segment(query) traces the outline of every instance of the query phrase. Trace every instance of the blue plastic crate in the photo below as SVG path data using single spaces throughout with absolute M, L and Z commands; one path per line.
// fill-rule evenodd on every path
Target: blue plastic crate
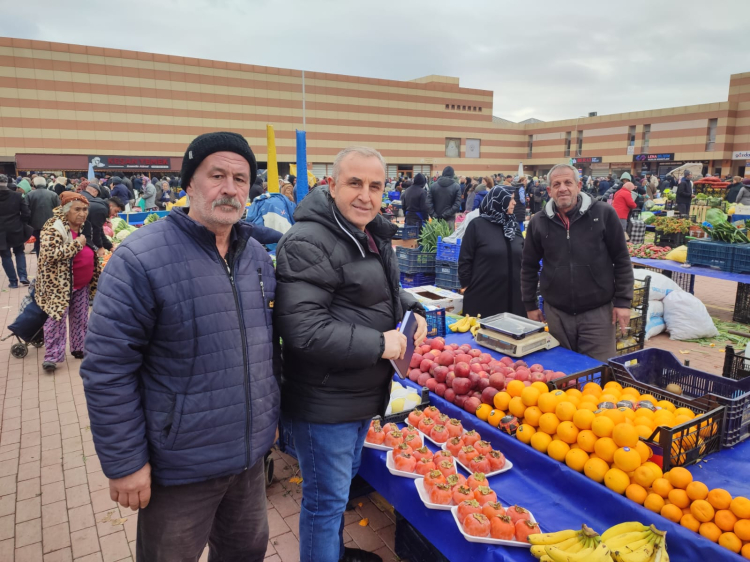
M 403 288 L 419 287 L 427 285 L 435 285 L 435 275 L 423 273 L 409 274 L 411 273 L 400 273 L 400 282 Z
M 750 244 L 740 244 L 735 246 L 734 254 L 733 271 L 735 273 L 750 273 Z
M 436 261 L 435 272 L 435 285 L 443 289 L 454 290 L 462 288 L 458 277 L 458 266 L 456 263 L 441 261 Z
M 390 201 L 400 200 L 401 193 L 397 191 L 390 191 L 392 192 L 388 192 L 388 197 Z
M 428 329 L 427 336 L 432 338 L 437 337 L 444 337 L 446 334 L 446 316 L 445 309 L 441 308 L 440 309 L 430 310 L 426 311 L 426 320 Z
M 724 242 L 697 240 L 692 240 L 688 242 L 688 250 L 686 263 L 693 265 L 706 266 L 724 271 L 733 272 L 735 252 L 737 245 Z
M 461 238 L 454 244 L 442 242 L 442 237 L 438 237 L 436 260 L 447 262 L 458 262 L 460 252 Z
M 435 253 L 422 252 L 420 248 L 412 248 L 396 247 L 396 254 L 400 272 L 405 273 L 425 273 L 434 274 L 435 270 Z
M 418 238 L 419 234 L 419 226 L 403 226 L 398 228 L 397 232 L 393 239 L 409 240 Z

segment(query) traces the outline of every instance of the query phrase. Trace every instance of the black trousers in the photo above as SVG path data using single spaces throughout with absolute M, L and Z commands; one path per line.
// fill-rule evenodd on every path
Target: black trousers
M 266 504 L 264 462 L 262 457 L 253 467 L 239 474 L 181 486 L 160 486 L 152 483 L 152 494 L 149 506 L 139 511 L 136 545 L 136 562 L 197 562 L 208 542 L 209 548 L 209 562 L 262 562 L 267 548 L 269 531 Z

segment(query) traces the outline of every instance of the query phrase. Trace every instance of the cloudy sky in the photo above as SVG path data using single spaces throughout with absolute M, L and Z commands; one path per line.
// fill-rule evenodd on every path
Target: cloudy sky
M 323 72 L 405 80 L 431 74 L 458 76 L 463 86 L 495 91 L 494 114 L 516 122 L 533 116 L 543 120 L 574 118 L 595 110 L 602 114 L 725 101 L 730 73 L 750 72 L 750 0 L 526 0 L 464 0 L 460 2 L 433 0 L 81 0 L 0 0 L 0 35 L 135 50 Z

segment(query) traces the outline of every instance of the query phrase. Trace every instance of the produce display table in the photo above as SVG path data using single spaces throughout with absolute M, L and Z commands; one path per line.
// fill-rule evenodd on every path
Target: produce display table
M 745 441 L 739 444 L 708 456 L 706 461 L 686 467 L 693 475 L 696 480 L 701 480 L 709 489 L 716 488 L 724 488 L 734 496 L 750 497 L 750 482 L 747 477 L 747 468 L 750 464 L 750 441 Z
M 750 274 L 741 274 L 723 271 L 707 267 L 695 266 L 689 266 L 670 260 L 651 259 L 631 257 L 631 262 L 637 265 L 695 276 L 702 276 L 741 283 L 750 284 Z
M 490 478 L 490 484 L 503 505 L 519 504 L 532 512 L 543 532 L 574 528 L 578 529 L 584 522 L 601 533 L 611 526 L 626 521 L 639 521 L 645 524 L 654 523 L 659 529 L 668 531 L 668 549 L 672 560 L 743 560 L 686 528 L 675 524 L 596 483 L 579 473 L 526 445 L 431 393 L 430 402 L 451 417 L 460 419 L 466 428 L 477 429 L 483 438 L 491 442 L 494 449 L 501 450 L 514 465 L 510 471 Z M 418 496 L 413 480 L 391 475 L 386 467 L 384 451 L 365 448 L 359 473 L 449 560 L 456 562 L 469 560 L 498 562 L 534 560 L 528 549 L 485 545 L 467 542 L 460 533 L 449 511 L 440 511 L 427 509 Z M 524 360 L 569 374 L 601 366 L 597 361 L 562 348 L 527 355 Z M 445 338 L 448 343 L 467 343 L 472 341 L 469 334 L 450 334 Z M 702 479 L 706 480 L 706 472 L 714 467 L 701 470 Z M 485 349 L 496 359 L 503 356 Z M 401 383 L 414 387 L 418 386 L 408 380 Z

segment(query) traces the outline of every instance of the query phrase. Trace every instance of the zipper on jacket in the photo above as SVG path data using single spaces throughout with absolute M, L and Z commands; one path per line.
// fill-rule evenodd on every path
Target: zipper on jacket
M 231 264 L 227 264 L 216 248 L 216 252 L 220 260 L 225 263 L 227 275 L 229 279 L 236 306 L 242 343 L 244 376 L 245 412 L 246 417 L 245 432 L 246 457 L 245 466 L 246 471 L 249 467 L 250 447 L 250 405 L 249 359 L 248 361 L 247 345 L 243 314 L 241 308 L 239 297 L 234 278 L 234 271 L 236 271 L 236 263 L 238 260 L 238 254 L 234 256 Z
M 265 312 L 268 305 L 266 301 L 266 297 L 264 288 L 264 284 L 262 276 L 262 268 L 258 267 L 257 270 L 258 278 L 261 292 L 263 309 L 263 317 L 267 327 L 268 325 L 268 321 Z

